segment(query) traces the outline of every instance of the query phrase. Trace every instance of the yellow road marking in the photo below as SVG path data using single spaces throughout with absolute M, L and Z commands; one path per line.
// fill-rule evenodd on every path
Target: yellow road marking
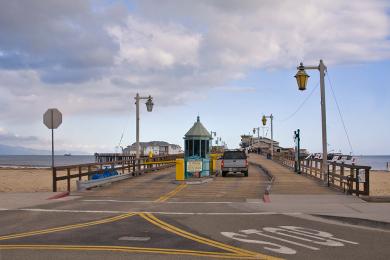
M 182 230 L 176 227 L 170 225 L 158 219 L 151 214 L 140 214 L 141 217 L 145 218 L 145 219 L 153 224 L 158 226 L 168 231 L 184 237 L 194 241 L 221 249 L 225 250 L 241 255 L 252 255 L 252 252 L 248 253 L 244 253 L 239 250 L 232 249 L 227 245 L 218 242 L 214 243 L 214 241 L 208 240 L 204 238 L 200 237 L 188 232 Z
M 0 250 L 30 249 L 31 250 L 71 250 L 94 251 L 119 251 L 124 252 L 147 253 L 169 254 L 172 255 L 183 255 L 204 256 L 216 258 L 223 258 L 246 259 L 253 259 L 253 257 L 243 257 L 235 254 L 204 251 L 190 250 L 173 249 L 155 248 L 131 247 L 121 246 L 94 246 L 72 245 L 0 245 Z
M 0 241 L 2 240 L 6 240 L 16 238 L 26 237 L 44 234 L 52 233 L 57 232 L 74 229 L 85 227 L 102 224 L 108 223 L 116 221 L 130 217 L 134 215 L 136 215 L 136 213 L 127 213 L 121 215 L 105 219 L 94 221 L 89 222 L 70 225 L 63 226 L 52 228 L 34 231 L 21 233 L 13 234 L 4 236 L 0 236 Z
M 251 257 L 263 259 L 277 260 L 281 258 L 274 257 L 255 252 L 250 251 L 231 246 L 223 243 L 205 238 L 188 232 L 180 229 L 165 222 L 157 218 L 153 215 L 149 213 L 141 213 L 140 216 L 155 225 L 161 228 L 176 234 L 194 241 L 224 250 L 235 253 L 239 256 L 247 257 Z
M 156 202 L 163 202 L 167 201 L 167 200 L 175 195 L 187 186 L 187 184 L 183 183 L 181 184 L 173 190 L 157 199 L 157 200 L 154 201 Z

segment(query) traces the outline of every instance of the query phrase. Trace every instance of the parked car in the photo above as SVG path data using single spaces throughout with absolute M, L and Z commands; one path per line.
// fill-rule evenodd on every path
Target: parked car
M 231 172 L 235 173 L 238 172 L 243 173 L 246 178 L 248 175 L 248 165 L 247 156 L 245 152 L 244 151 L 236 150 L 231 150 L 229 151 L 225 151 L 222 158 L 221 166 L 222 176 L 226 177 L 227 173 Z

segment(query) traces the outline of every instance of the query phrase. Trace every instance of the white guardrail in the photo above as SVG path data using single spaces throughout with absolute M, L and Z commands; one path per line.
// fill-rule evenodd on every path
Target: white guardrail
M 76 181 L 77 185 L 77 191 L 80 191 L 91 188 L 104 185 L 110 183 L 115 182 L 133 177 L 131 174 L 125 174 L 121 175 L 118 175 L 104 178 L 100 179 L 83 181 L 78 180 Z

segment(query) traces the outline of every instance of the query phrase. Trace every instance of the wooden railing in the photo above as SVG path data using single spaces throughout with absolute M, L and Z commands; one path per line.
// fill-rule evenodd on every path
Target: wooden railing
M 53 192 L 57 192 L 57 182 L 62 181 L 67 181 L 66 190 L 71 191 L 71 179 L 76 179 L 81 180 L 84 178 L 90 179 L 93 174 L 101 174 L 106 171 L 116 171 L 119 175 L 129 174 L 136 175 L 138 174 L 157 170 L 175 165 L 175 160 L 178 158 L 183 158 L 183 154 L 177 154 L 179 155 L 157 156 L 152 158 L 144 157 L 137 159 L 133 158 L 129 160 L 121 160 L 117 161 L 93 163 L 73 165 L 63 166 L 57 166 L 52 169 L 52 180 Z
M 366 166 L 340 163 L 328 161 L 327 174 L 328 172 L 328 181 L 327 179 L 328 186 L 330 186 L 343 191 L 349 194 L 362 195 L 369 195 L 370 172 L 371 166 Z M 300 164 L 301 169 L 301 173 L 310 176 L 314 177 L 318 179 L 325 179 L 321 172 L 322 164 L 322 159 L 301 159 Z M 294 157 L 286 155 L 282 156 L 274 156 L 274 160 L 287 167 L 294 169 Z

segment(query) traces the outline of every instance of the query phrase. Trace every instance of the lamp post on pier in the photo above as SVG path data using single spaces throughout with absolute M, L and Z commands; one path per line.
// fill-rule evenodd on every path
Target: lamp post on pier
M 152 112 L 153 106 L 154 104 L 152 100 L 153 99 L 150 95 L 147 97 L 141 97 L 138 92 L 135 97 L 136 103 L 135 101 L 136 107 L 136 159 L 139 159 L 140 157 L 140 152 L 139 133 L 139 122 L 140 118 L 139 105 L 141 99 L 144 99 L 148 101 L 144 104 L 146 104 L 147 110 L 148 112 Z
M 211 136 L 212 137 L 214 137 L 212 136 L 216 137 L 216 132 L 212 131 L 210 132 Z M 212 139 L 211 140 L 211 147 L 212 145 Z
M 297 66 L 298 71 L 295 76 L 296 80 L 297 80 L 298 88 L 302 91 L 306 89 L 307 81 L 310 76 L 306 73 L 305 69 L 312 70 L 319 70 L 320 74 L 320 78 L 321 100 L 321 107 L 322 129 L 322 147 L 323 151 L 322 162 L 321 174 L 323 178 L 323 180 L 329 184 L 329 178 L 327 168 L 328 168 L 327 161 L 327 136 L 326 117 L 326 113 L 325 90 L 325 81 L 324 79 L 327 68 L 324 64 L 321 59 L 318 66 L 304 66 L 302 61 L 298 67 Z
M 270 118 L 271 124 L 271 159 L 273 159 L 274 147 L 273 149 L 274 144 L 273 137 L 273 116 L 272 114 L 269 116 L 263 115 L 262 120 L 263 125 L 265 126 L 267 121 L 267 118 Z
M 256 127 L 258 128 L 253 128 L 253 134 L 257 133 L 255 132 L 257 131 L 258 142 L 260 138 L 259 134 L 260 128 L 261 127 Z

